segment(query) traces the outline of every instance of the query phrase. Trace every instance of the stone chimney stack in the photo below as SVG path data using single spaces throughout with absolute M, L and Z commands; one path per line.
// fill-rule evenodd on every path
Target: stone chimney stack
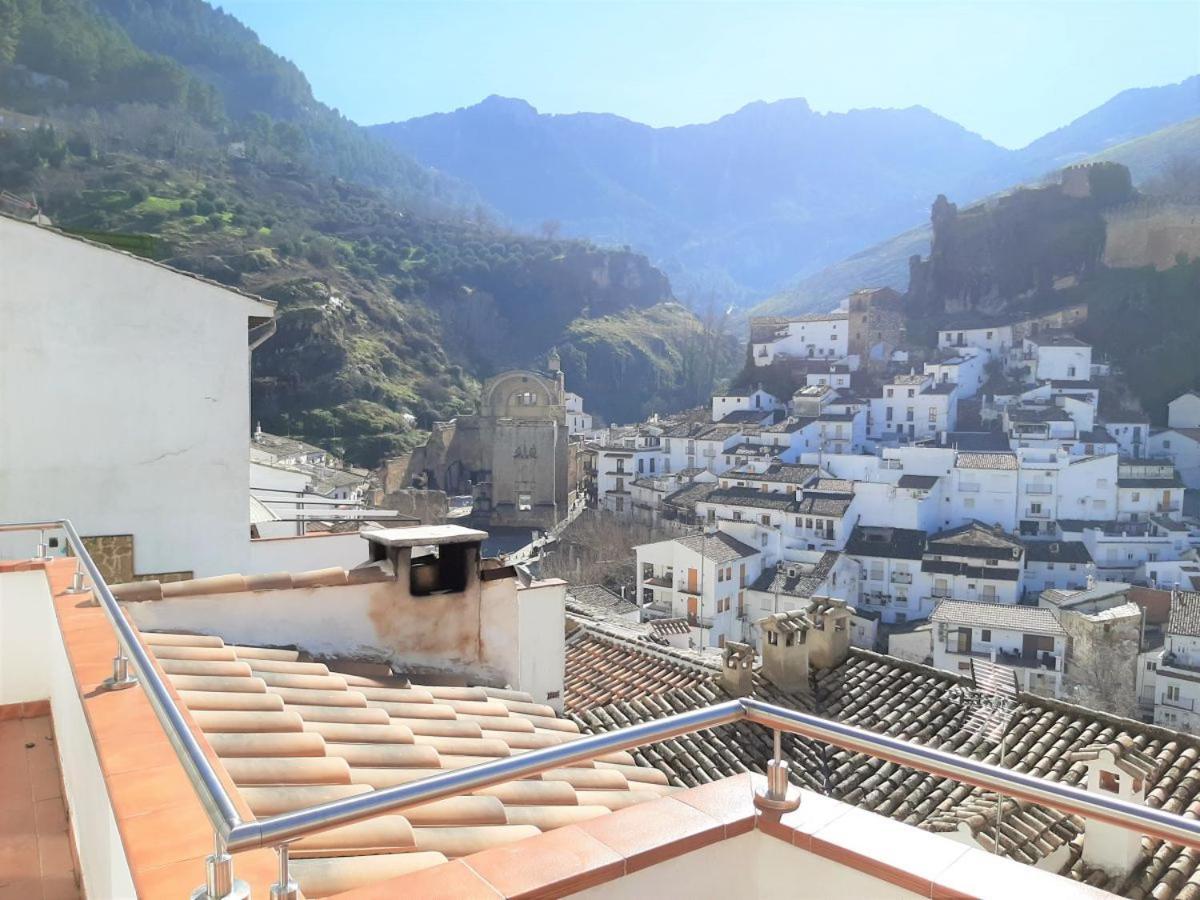
M 727 641 L 722 654 L 722 670 L 719 683 L 734 697 L 749 696 L 753 691 L 753 668 L 755 657 L 754 649 L 749 644 Z
M 808 637 L 812 629 L 812 622 L 804 611 L 791 611 L 772 614 L 758 622 L 762 635 L 762 673 L 777 686 L 785 690 L 807 690 L 809 686 L 809 654 Z
M 1127 737 L 1108 744 L 1094 744 L 1068 755 L 1071 762 L 1083 761 L 1087 766 L 1087 790 L 1107 794 L 1128 802 L 1145 804 L 1145 785 L 1158 767 L 1153 758 L 1136 748 Z M 1136 832 L 1090 818 L 1085 821 L 1082 859 L 1088 865 L 1100 868 L 1116 878 L 1123 878 L 1131 872 L 1140 859 L 1142 839 Z
M 854 611 L 844 600 L 819 597 L 814 597 L 808 615 L 814 626 L 809 638 L 809 660 L 814 669 L 834 669 L 845 661 L 849 654 L 851 633 L 850 621 Z

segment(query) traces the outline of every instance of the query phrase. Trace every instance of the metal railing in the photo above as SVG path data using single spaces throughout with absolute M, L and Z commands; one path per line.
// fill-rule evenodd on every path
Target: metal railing
M 0 526 L 0 532 L 41 531 L 38 556 L 46 556 L 45 531 L 62 529 L 118 639 L 121 655 L 131 666 L 214 828 L 215 849 L 207 861 L 207 882 L 192 895 L 197 900 L 250 896 L 246 884 L 234 880 L 230 852 L 274 846 L 279 854 L 279 883 L 273 887 L 272 897 L 296 896 L 296 888 L 288 874 L 288 843 L 337 827 L 589 760 L 595 757 L 741 721 L 775 730 L 775 756 L 768 765 L 768 788 L 760 799 L 765 807 L 787 802 L 786 764 L 781 757 L 779 734 L 790 733 L 1063 812 L 1088 817 L 1200 851 L 1200 821 L 1072 786 L 746 697 L 440 774 L 414 782 L 378 790 L 246 823 L 180 711 L 173 703 L 167 686 L 71 523 L 64 521 Z

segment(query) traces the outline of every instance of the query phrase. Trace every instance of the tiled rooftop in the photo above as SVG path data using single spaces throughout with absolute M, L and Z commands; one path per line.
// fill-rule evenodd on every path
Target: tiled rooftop
M 947 690 L 965 681 L 947 672 L 854 648 L 837 668 L 814 671 L 806 690 L 782 691 L 756 673 L 754 695 L 765 700 L 847 723 L 997 764 L 999 749 L 962 727 L 971 710 Z M 1036 696 L 1021 694 L 1008 734 L 1003 766 L 1081 787 L 1085 777 L 1084 752 L 1097 745 L 1121 744 L 1153 761 L 1154 771 L 1146 786 L 1147 805 L 1190 816 L 1200 815 L 1200 738 Z M 790 735 L 783 735 L 784 753 L 792 762 L 796 781 L 809 789 L 926 830 L 946 832 L 963 820 L 986 849 L 992 842 L 986 822 L 994 822 L 995 798 L 983 791 L 860 754 L 835 749 Z M 1128 878 L 1115 878 L 1081 861 L 1081 821 L 1036 806 L 1005 801 L 1000 848 L 1006 857 L 1041 865 L 1060 847 L 1068 847 L 1059 873 L 1128 897 L 1162 900 L 1196 900 L 1200 895 L 1200 856 L 1177 845 L 1143 838 L 1141 857 Z M 660 768 L 676 786 L 697 786 L 744 772 L 762 773 L 770 754 L 770 741 L 760 728 L 737 724 L 654 744 L 633 752 L 639 762 Z M 675 690 L 586 708 L 576 706 L 571 715 L 585 732 L 605 731 L 723 701 L 731 696 L 707 668 L 695 667 L 693 683 Z M 658 676 L 647 670 L 641 677 L 651 682 Z
M 415 684 L 401 679 L 340 674 L 319 662 L 301 660 L 295 650 L 226 645 L 219 637 L 167 633 L 142 635 L 252 813 L 264 817 L 427 777 L 439 770 L 456 769 L 577 738 L 578 726 L 522 693 L 502 689 Z M 663 773 L 637 765 L 627 753 L 617 753 L 543 774 L 540 779 L 508 784 L 332 830 L 292 843 L 293 873 L 308 897 L 319 897 L 525 838 L 540 832 L 584 821 L 630 804 L 656 799 L 668 791 Z
M 1058 635 L 1065 636 L 1066 632 L 1049 609 L 1018 605 L 952 600 L 946 600 L 939 603 L 930 616 L 932 621 L 956 626 L 963 625 L 994 629 L 1009 629 L 1031 634 Z

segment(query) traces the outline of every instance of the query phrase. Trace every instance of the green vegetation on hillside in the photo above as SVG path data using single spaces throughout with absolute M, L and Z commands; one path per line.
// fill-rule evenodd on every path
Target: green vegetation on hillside
M 34 199 L 60 227 L 278 301 L 278 333 L 254 353 L 253 412 L 264 428 L 320 442 L 355 462 L 370 464 L 415 444 L 433 422 L 474 408 L 479 382 L 500 368 L 541 363 L 551 345 L 564 342 L 578 322 L 638 320 L 638 310 L 671 298 L 670 285 L 643 257 L 575 241 L 539 240 L 502 231 L 477 204 L 469 214 L 446 203 L 459 195 L 452 184 L 377 141 L 314 99 L 300 71 L 259 44 L 250 30 L 199 0 L 0 0 L 0 77 L 24 86 L 4 100 L 40 118 L 41 126 L 0 129 L 0 188 Z M 635 364 L 660 367 L 665 392 L 682 397 L 700 388 L 682 362 L 699 321 L 679 309 L 660 346 L 610 348 L 603 338 L 584 341 L 574 357 L 580 381 L 571 385 L 602 418 L 624 409 L 626 387 L 581 373 L 605 368 L 609 352 L 659 355 Z M 123 72 L 150 64 L 176 87 L 149 98 L 126 90 Z
M 1121 369 L 1125 381 L 1154 421 L 1165 425 L 1166 402 L 1186 391 L 1200 388 L 1200 260 L 1193 258 L 1163 272 L 1148 268 L 1103 270 L 1087 283 L 1063 292 L 1066 302 L 1087 301 L 1090 313 L 1082 335 L 1094 343 L 1097 350 Z

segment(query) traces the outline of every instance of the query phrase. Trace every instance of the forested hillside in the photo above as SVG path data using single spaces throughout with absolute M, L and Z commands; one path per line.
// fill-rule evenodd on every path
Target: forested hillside
M 642 310 L 672 298 L 669 282 L 641 256 L 569 240 L 537 239 L 504 231 L 467 187 L 428 170 L 315 101 L 300 70 L 260 45 L 251 30 L 198 0 L 0 0 L 0 106 L 36 116 L 0 128 L 0 189 L 34 200 L 57 225 L 278 300 L 278 333 L 254 354 L 253 412 L 265 428 L 316 440 L 369 465 L 416 442 L 433 421 L 473 408 L 480 380 L 506 366 L 538 364 L 552 345 L 566 342 L 591 320 L 637 322 Z M 664 399 L 690 406 L 709 390 L 678 364 L 680 345 L 706 332 L 699 319 L 673 305 L 660 312 L 677 326 L 665 332 L 667 363 L 639 358 L 653 348 L 597 340 L 578 345 L 564 362 L 570 384 L 601 417 L 626 410 L 626 396 L 612 382 L 608 361 L 615 354 L 632 366 L 658 365 Z

